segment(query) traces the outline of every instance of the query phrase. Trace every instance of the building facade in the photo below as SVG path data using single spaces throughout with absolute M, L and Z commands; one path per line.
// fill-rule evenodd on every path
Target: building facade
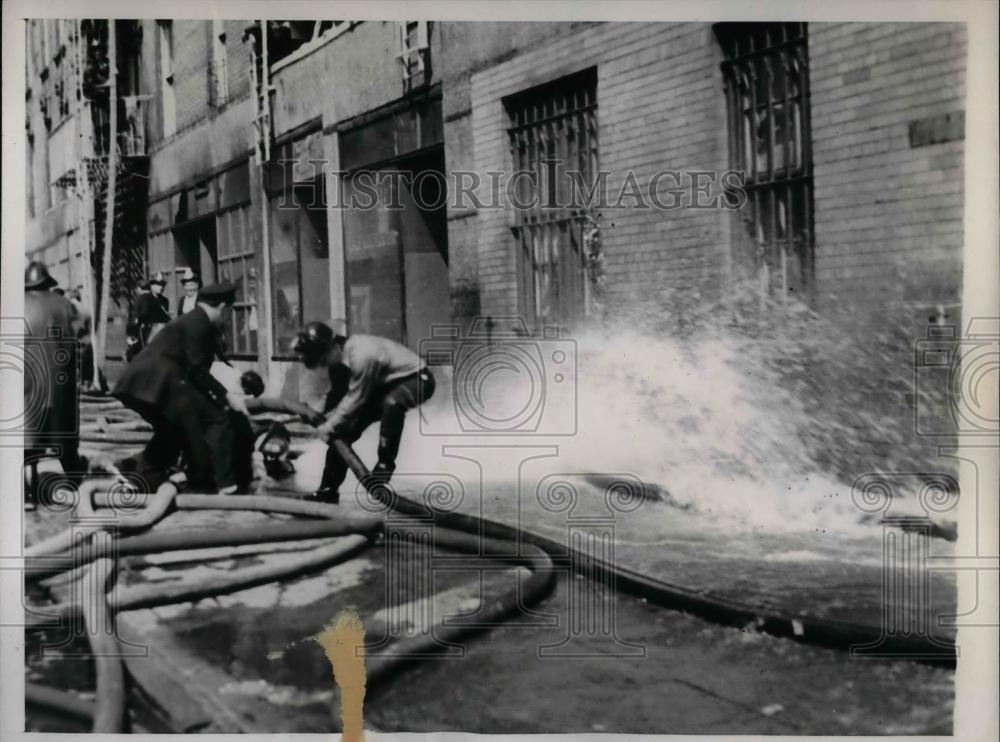
M 128 186 L 116 239 L 107 352 L 112 375 L 123 354 L 128 276 L 161 270 L 176 277 L 188 266 L 209 281 L 234 279 L 242 286 L 226 342 L 234 362 L 266 368 L 272 388 L 292 392 L 300 383 L 288 347 L 302 322 L 325 319 L 352 331 L 385 334 L 417 347 L 436 325 L 488 317 L 499 328 L 516 316 L 529 331 L 545 323 L 576 327 L 596 314 L 626 313 L 632 306 L 665 307 L 694 291 L 704 302 L 724 297 L 735 282 L 749 276 L 769 296 L 800 296 L 819 313 L 848 322 L 874 338 L 887 319 L 921 337 L 930 313 L 945 311 L 957 320 L 962 278 L 965 34 L 962 23 L 814 23 L 729 24 L 651 23 L 289 22 L 147 20 L 117 23 L 119 167 Z M 48 263 L 61 283 L 94 291 L 85 256 L 101 226 L 100 178 L 90 198 L 66 193 L 82 157 L 102 161 L 79 142 L 100 140 L 101 123 L 88 107 L 101 88 L 63 81 L 88 68 L 86 49 L 100 49 L 100 24 L 36 20 L 28 23 L 29 254 Z M 537 203 L 562 195 L 571 170 L 591 184 L 605 172 L 606 204 L 544 208 Z M 502 190 L 506 197 L 526 196 L 530 207 L 494 206 L 494 173 L 537 173 Z M 721 173 L 742 172 L 742 202 Z M 376 189 L 373 208 L 344 207 Z M 180 290 L 175 279 L 166 290 L 175 311 Z M 465 182 L 476 184 L 462 200 L 455 197 Z

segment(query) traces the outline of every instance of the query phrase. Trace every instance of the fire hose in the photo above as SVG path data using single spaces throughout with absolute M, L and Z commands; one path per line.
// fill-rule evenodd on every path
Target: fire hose
M 121 652 L 113 622 L 113 615 L 108 606 L 107 591 L 116 571 L 116 560 L 101 557 L 91 566 L 88 577 L 83 578 L 83 613 L 96 668 L 97 702 L 95 709 L 92 731 L 99 733 L 120 733 L 123 727 L 125 711 L 125 688 L 124 669 L 120 658 Z
M 954 642 L 924 634 L 886 633 L 881 626 L 860 624 L 813 616 L 788 614 L 777 610 L 760 608 L 646 576 L 592 555 L 579 555 L 587 572 L 621 590 L 667 608 L 687 612 L 718 624 L 743 628 L 751 626 L 756 630 L 810 644 L 849 650 L 856 646 L 879 644 L 882 656 L 894 656 L 954 668 L 957 656 Z M 568 546 L 554 539 L 485 518 L 439 509 L 409 500 L 387 486 L 371 485 L 371 475 L 354 451 L 346 442 L 334 439 L 331 444 L 370 493 L 394 510 L 416 515 L 432 513 L 437 525 L 502 541 L 533 545 L 549 555 L 565 554 Z M 556 556 L 561 565 L 568 560 Z
M 340 522 L 287 523 L 221 532 L 150 533 L 118 539 L 112 551 L 104 542 L 81 554 L 77 548 L 73 561 L 74 567 L 95 559 L 91 573 L 114 563 L 107 555 L 124 556 L 184 549 L 302 539 L 357 533 L 353 540 L 318 550 L 289 565 L 243 569 L 187 585 L 131 587 L 116 591 L 115 610 L 129 610 L 192 600 L 232 592 L 279 579 L 297 577 L 349 558 L 368 546 L 381 527 L 381 520 L 340 517 Z M 509 566 L 528 567 L 532 576 L 510 594 L 488 604 L 477 625 L 440 625 L 428 635 L 404 638 L 392 645 L 391 652 L 373 657 L 369 663 L 370 684 L 386 678 L 407 659 L 439 650 L 441 641 L 448 642 L 480 630 L 517 612 L 521 605 L 531 605 L 547 596 L 555 586 L 555 576 L 549 556 L 536 547 L 516 549 L 514 544 L 476 538 L 464 533 L 440 531 L 434 541 L 441 547 L 477 555 L 486 547 Z M 174 495 L 172 488 L 167 493 L 155 495 L 146 512 L 131 514 L 130 527 L 148 526 L 163 516 L 171 503 L 179 509 L 234 509 L 284 513 L 328 520 L 337 513 L 337 507 L 266 496 L 223 498 L 213 495 Z M 98 673 L 98 702 L 94 712 L 94 731 L 115 731 L 113 720 L 122 718 L 124 706 L 124 688 L 113 668 L 122 673 L 115 653 L 101 647 L 107 661 Z M 45 625 L 45 621 L 87 613 L 87 607 L 72 603 L 52 606 L 29 625 Z M 90 484 L 80 502 L 85 513 L 93 504 L 108 506 L 113 499 Z M 74 543 L 66 534 L 60 534 L 34 550 L 34 556 L 55 553 L 56 547 Z M 34 580 L 66 571 L 58 567 L 38 568 L 28 565 L 27 578 Z M 98 601 L 104 610 L 87 622 L 105 625 L 112 613 L 106 601 Z
M 27 682 L 25 686 L 25 700 L 27 704 L 50 709 L 65 715 L 92 723 L 94 718 L 94 705 L 78 698 L 70 693 L 34 683 Z
M 586 564 L 592 574 L 614 580 L 616 587 L 667 607 L 686 611 L 721 624 L 744 627 L 750 625 L 762 631 L 803 641 L 842 648 L 882 640 L 884 652 L 896 651 L 911 658 L 927 657 L 929 645 L 937 651 L 930 661 L 954 667 L 954 646 L 927 637 L 902 635 L 884 637 L 878 628 L 832 620 L 770 612 L 647 577 L 591 556 Z M 527 567 L 532 573 L 524 588 L 521 605 L 531 605 L 548 595 L 556 583 L 552 553 L 565 553 L 565 544 L 497 522 L 426 506 L 405 498 L 374 479 L 348 444 L 334 439 L 332 444 L 372 497 L 398 513 L 425 516 L 430 512 L 435 521 L 435 543 L 447 548 L 476 555 L 495 553 L 510 566 Z M 232 532 L 154 533 L 118 539 L 117 556 L 181 549 L 303 539 L 365 531 L 362 524 L 294 523 L 257 527 Z M 440 650 L 441 643 L 453 640 L 510 616 L 519 606 L 500 600 L 486 606 L 486 616 L 480 624 L 440 626 L 435 634 L 404 639 L 393 645 L 390 652 L 369 659 L 368 669 L 371 685 L 386 677 L 406 659 Z M 212 495 L 177 495 L 173 503 L 180 509 L 218 508 L 278 512 L 325 519 L 333 515 L 322 505 L 266 496 L 222 498 Z M 224 578 L 211 585 L 193 586 L 157 597 L 151 590 L 122 593 L 118 609 L 157 605 L 232 591 Z M 258 571 L 254 574 L 234 575 L 232 584 L 247 586 L 297 574 Z M 29 577 L 37 579 L 65 570 L 29 566 Z M 296 566 L 303 570 L 320 568 L 325 562 L 319 557 Z M 62 606 L 56 612 L 65 616 L 79 609 Z M 95 499 L 98 505 L 107 505 L 108 496 L 98 493 Z M 87 559 L 104 557 L 107 550 L 96 549 Z

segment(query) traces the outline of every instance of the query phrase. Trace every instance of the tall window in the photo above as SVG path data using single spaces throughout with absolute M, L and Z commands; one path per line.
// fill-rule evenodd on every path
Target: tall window
M 505 99 L 511 126 L 508 131 L 516 180 L 514 184 L 518 204 L 528 207 L 515 206 L 513 232 L 519 248 L 522 310 L 529 322 L 571 324 L 585 316 L 587 305 L 586 252 L 583 238 L 586 214 L 575 184 L 591 189 L 598 173 L 597 93 L 596 70 L 591 69 Z
M 227 37 L 223 20 L 212 20 L 212 56 L 209 72 L 210 94 L 212 106 L 220 107 L 228 103 L 229 89 L 227 62 Z
M 330 321 L 330 307 L 329 260 L 326 211 L 321 177 L 314 182 L 297 184 L 291 192 L 279 194 L 270 200 L 271 215 L 272 267 L 274 330 L 274 353 L 280 357 L 291 357 L 291 346 L 298 331 L 304 323 L 312 321 Z
M 257 321 L 256 302 L 257 278 L 253 245 L 248 236 L 248 205 L 219 213 L 216 218 L 217 254 L 217 272 L 219 280 L 225 282 L 234 281 L 237 285 L 236 301 L 231 315 L 230 326 L 226 328 L 226 345 L 228 354 L 239 355 L 255 355 L 257 351 Z
M 722 65 L 728 105 L 730 166 L 744 173 L 749 199 L 742 216 L 760 278 L 769 291 L 784 296 L 803 293 L 809 289 L 813 254 L 813 196 L 810 124 L 807 23 L 720 23 L 714 28 L 726 58 Z
M 164 139 L 171 136 L 176 132 L 176 105 L 174 85 L 174 79 L 173 30 L 172 21 L 166 20 L 157 21 L 158 30 L 159 63 L 161 86 L 161 108 Z

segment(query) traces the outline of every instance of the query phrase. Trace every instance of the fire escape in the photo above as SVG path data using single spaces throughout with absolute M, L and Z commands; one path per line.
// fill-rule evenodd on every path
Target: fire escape
M 140 64 L 142 25 L 134 21 L 114 21 L 117 64 L 116 94 L 113 107 L 110 98 L 108 20 L 86 20 L 81 22 L 82 75 L 80 92 L 82 99 L 81 116 L 89 119 L 91 131 L 89 146 L 84 145 L 81 161 L 89 177 L 93 196 L 93 227 L 91 231 L 91 261 L 95 278 L 95 296 L 100 296 L 104 245 L 109 161 L 115 160 L 116 164 L 111 260 L 111 299 L 121 307 L 127 307 L 134 297 L 135 288 L 145 275 L 145 222 L 148 203 L 149 163 L 147 144 L 147 113 L 149 96 L 140 94 Z M 112 107 L 116 118 L 116 140 L 111 142 L 111 123 Z M 114 158 L 110 157 L 113 145 L 116 149 Z

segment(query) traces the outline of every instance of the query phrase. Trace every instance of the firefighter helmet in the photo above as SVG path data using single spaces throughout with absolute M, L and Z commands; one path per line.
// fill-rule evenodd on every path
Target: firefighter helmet
M 293 351 L 309 369 L 317 367 L 336 343 L 343 343 L 344 338 L 338 335 L 328 326 L 321 322 L 310 322 L 298 332 L 292 348 Z
M 57 285 L 57 281 L 51 277 L 47 268 L 44 264 L 38 261 L 32 261 L 26 268 L 25 273 L 24 288 L 27 290 L 47 290 Z

